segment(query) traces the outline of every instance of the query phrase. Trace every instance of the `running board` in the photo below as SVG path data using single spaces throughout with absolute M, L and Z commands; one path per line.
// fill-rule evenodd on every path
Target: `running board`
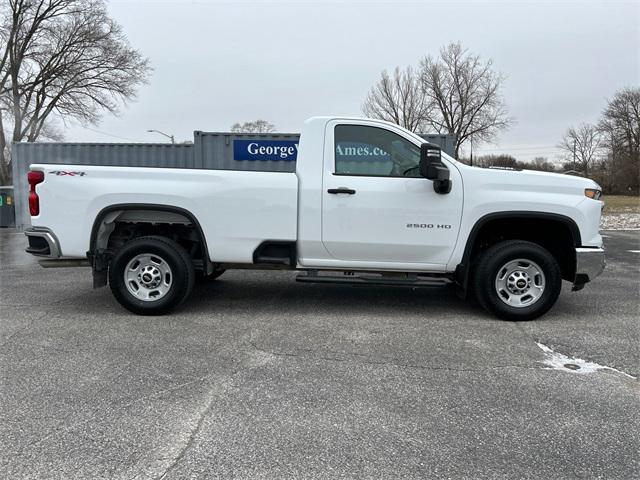
M 38 261 L 39 265 L 45 268 L 60 268 L 83 267 L 90 267 L 91 265 L 88 259 L 44 259 Z
M 444 277 L 430 277 L 407 274 L 395 276 L 386 275 L 370 276 L 357 276 L 347 272 L 342 275 L 321 275 L 316 272 L 311 272 L 307 274 L 301 274 L 295 277 L 297 282 L 308 283 L 340 284 L 361 285 L 395 286 L 416 287 L 440 287 L 452 284 L 452 280 Z

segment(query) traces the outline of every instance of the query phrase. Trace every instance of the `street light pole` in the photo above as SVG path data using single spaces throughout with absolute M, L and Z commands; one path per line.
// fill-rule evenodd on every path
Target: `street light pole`
M 173 135 L 170 135 L 165 133 L 158 130 L 152 129 L 150 129 L 146 131 L 152 133 L 154 132 L 162 135 L 170 139 L 172 144 L 175 144 L 175 140 Z

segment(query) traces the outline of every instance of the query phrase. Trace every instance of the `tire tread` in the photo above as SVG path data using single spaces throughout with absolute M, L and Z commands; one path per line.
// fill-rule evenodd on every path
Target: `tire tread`
M 525 240 L 507 240 L 493 245 L 483 252 L 472 274 L 472 284 L 478 303 L 487 311 L 505 320 L 518 321 L 532 320 L 541 316 L 551 309 L 560 294 L 562 279 L 559 265 L 551 253 L 539 245 Z M 505 304 L 498 298 L 494 285 L 495 280 L 493 270 L 497 264 L 507 261 L 511 255 L 513 258 L 523 257 L 527 258 L 527 254 L 537 257 L 536 263 L 542 263 L 541 267 L 544 271 L 547 285 L 543 297 L 534 305 L 520 309 L 516 309 Z
M 195 273 L 192 261 L 185 249 L 171 239 L 161 236 L 150 235 L 131 240 L 121 247 L 114 255 L 109 268 L 109 283 L 113 294 L 120 304 L 130 311 L 140 315 L 162 315 L 172 310 L 184 302 L 189 296 L 195 284 Z M 114 271 L 114 265 L 118 265 L 122 261 L 120 257 L 126 255 L 128 251 L 144 244 L 154 247 L 160 244 L 171 254 L 175 255 L 174 261 L 180 264 L 179 269 L 184 276 L 184 284 L 181 290 L 173 300 L 156 305 L 151 304 L 147 306 L 135 301 L 126 290 L 121 278 L 121 272 Z

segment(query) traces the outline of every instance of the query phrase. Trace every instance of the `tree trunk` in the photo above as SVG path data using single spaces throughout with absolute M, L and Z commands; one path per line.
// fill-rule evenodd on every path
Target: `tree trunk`
M 4 130 L 4 125 L 1 116 L 2 112 L 0 112 L 0 186 L 11 185 L 11 168 L 10 157 L 9 153 L 7 149 L 7 144 L 5 135 Z

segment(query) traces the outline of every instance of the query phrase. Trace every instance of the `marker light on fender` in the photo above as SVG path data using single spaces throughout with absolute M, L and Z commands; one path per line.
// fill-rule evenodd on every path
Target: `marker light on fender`
M 592 199 L 596 200 L 600 200 L 602 196 L 602 191 L 598 189 L 592 189 L 588 188 L 584 190 L 584 192 L 585 196 Z

